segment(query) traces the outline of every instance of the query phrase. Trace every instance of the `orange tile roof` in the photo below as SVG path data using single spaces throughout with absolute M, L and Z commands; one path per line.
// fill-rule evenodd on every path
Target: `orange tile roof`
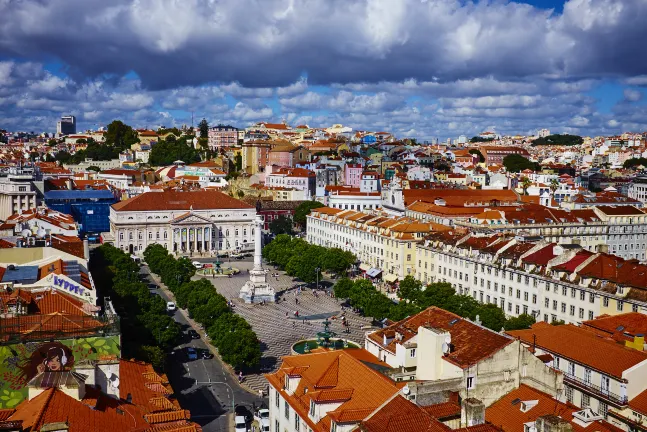
M 344 350 L 284 357 L 282 367 L 275 373 L 266 375 L 267 380 L 288 402 L 304 421 L 315 431 L 328 432 L 330 425 L 330 418 L 334 418 L 337 422 L 357 422 L 367 416 L 399 390 L 391 380 L 375 371 Z M 340 405 L 317 423 L 313 422 L 308 415 L 311 400 L 321 397 L 322 393 L 325 400 L 343 400 Z M 300 379 L 297 387 L 292 395 L 288 395 L 283 389 L 286 373 L 294 373 L 295 368 L 299 368 Z
M 632 312 L 612 316 L 606 315 L 597 317 L 596 319 L 582 322 L 582 326 L 609 335 L 619 334 L 630 336 L 630 338 L 638 334 L 647 335 L 647 315 L 636 312 Z
M 362 421 L 360 429 L 363 432 L 448 432 L 452 430 L 433 417 L 421 407 L 416 405 L 399 395 L 397 395 L 367 419 Z
M 452 352 L 442 358 L 462 368 L 467 368 L 482 360 L 491 356 L 515 340 L 477 325 L 457 315 L 442 309 L 432 306 L 424 311 L 370 334 L 369 339 L 391 353 L 395 353 L 396 345 L 405 343 L 417 334 L 419 327 L 425 326 L 446 331 L 450 333 L 452 340 Z M 384 334 L 393 334 L 397 332 L 403 337 L 399 340 L 393 339 L 389 344 L 384 345 Z
M 645 390 L 629 401 L 628 405 L 631 409 L 640 413 L 644 416 L 647 415 L 647 390 Z
M 535 345 L 542 350 L 551 352 L 563 357 L 588 366 L 618 379 L 622 379 L 623 372 L 632 367 L 647 360 L 647 353 L 624 347 L 611 340 L 599 337 L 593 332 L 570 324 L 558 326 L 554 326 L 543 323 L 539 323 L 527 330 L 507 331 L 510 336 L 518 338 L 528 345 Z
M 224 193 L 215 190 L 175 191 L 168 190 L 163 192 L 148 192 L 126 200 L 113 205 L 112 208 L 117 211 L 137 211 L 170 210 L 184 210 L 188 211 L 191 207 L 195 210 L 222 209 L 253 209 L 253 207 Z
M 573 421 L 573 414 L 581 409 L 569 403 L 563 403 L 553 399 L 550 395 L 523 384 L 516 389 L 501 398 L 486 409 L 486 421 L 498 426 L 506 432 L 525 432 L 524 423 L 535 422 L 537 418 L 548 415 L 555 415 L 571 423 L 574 432 L 619 432 L 623 430 L 603 421 L 594 421 L 585 427 Z M 521 411 L 521 403 L 512 404 L 514 400 L 527 401 L 538 401 L 537 405 L 531 408 L 526 412 Z

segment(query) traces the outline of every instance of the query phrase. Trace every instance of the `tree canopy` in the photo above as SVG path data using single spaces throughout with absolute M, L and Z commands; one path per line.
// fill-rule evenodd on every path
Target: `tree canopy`
M 322 203 L 315 201 L 308 201 L 302 203 L 295 209 L 295 213 L 293 218 L 294 222 L 304 227 L 306 226 L 307 219 L 307 215 L 309 214 L 311 210 L 316 208 L 325 207 Z
M 284 234 L 292 235 L 293 231 L 293 226 L 292 221 L 289 217 L 282 215 L 272 220 L 269 225 L 269 229 L 271 233 L 275 235 Z
M 533 162 L 522 156 L 517 154 L 512 154 L 507 156 L 503 160 L 503 164 L 508 172 L 520 172 L 526 169 L 536 171 L 540 169 L 540 164 Z
M 223 360 L 231 365 L 236 369 L 248 369 L 259 366 L 261 356 L 260 343 L 256 334 L 245 320 L 231 311 L 225 297 L 218 292 L 208 279 L 190 280 L 195 272 L 195 268 L 187 258 L 175 259 L 162 245 L 152 244 L 144 252 L 144 257 L 152 272 L 159 274 L 164 282 L 174 294 L 179 307 L 188 310 L 190 317 L 203 326 Z
M 433 306 L 441 308 L 471 320 L 476 320 L 477 315 L 483 326 L 498 332 L 503 328 L 511 330 L 516 329 L 529 328 L 534 322 L 534 317 L 525 315 L 507 320 L 504 311 L 495 304 L 482 304 L 469 295 L 458 295 L 450 283 L 443 282 L 433 283 L 423 287 L 422 283 L 409 275 L 400 282 L 399 303 L 394 303 L 385 295 L 375 289 L 369 280 L 361 279 L 354 281 L 344 278 L 338 281 L 334 288 L 335 296 L 348 299 L 353 307 L 360 309 L 364 315 L 378 319 L 387 318 L 394 320 L 400 320 Z
M 638 158 L 632 158 L 627 160 L 623 163 L 623 167 L 626 169 L 634 169 L 638 167 L 639 166 L 647 167 L 647 158 L 640 157 Z
M 280 234 L 263 248 L 263 257 L 286 271 L 288 275 L 297 277 L 305 282 L 313 282 L 319 277 L 321 271 L 328 271 L 343 274 L 356 262 L 357 258 L 350 252 L 335 248 L 326 248 L 308 243 L 300 238 L 295 238 L 285 234 Z
M 475 136 L 470 139 L 471 144 L 472 143 L 481 142 L 489 142 L 494 140 L 494 138 L 483 138 L 479 136 Z
M 532 146 L 549 145 L 565 146 L 569 146 L 578 145 L 583 143 L 583 139 L 581 136 L 566 134 L 554 134 L 539 138 L 533 141 Z
M 152 148 L 149 160 L 149 163 L 154 166 L 159 166 L 170 165 L 175 161 L 180 160 L 188 164 L 199 161 L 200 159 L 198 153 L 191 143 L 187 143 L 188 138 L 190 137 L 184 136 L 177 138 L 172 134 L 165 139 L 161 140 L 154 146 Z
M 472 154 L 478 155 L 479 159 L 480 164 L 481 163 L 485 162 L 485 159 L 482 153 L 477 149 L 471 149 L 470 148 L 469 153 Z
M 199 131 L 200 135 L 200 138 L 208 138 L 209 125 L 207 120 L 204 117 L 200 122 L 198 126 Z
M 107 126 L 105 138 L 105 145 L 109 147 L 113 147 L 117 150 L 117 154 L 126 149 L 130 149 L 131 145 L 140 142 L 137 132 L 130 127 L 119 120 L 115 120 Z

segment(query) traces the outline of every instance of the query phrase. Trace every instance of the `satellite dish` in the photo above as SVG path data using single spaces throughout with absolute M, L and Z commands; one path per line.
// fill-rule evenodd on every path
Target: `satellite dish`
M 403 387 L 403 391 L 402 389 L 403 394 L 408 395 L 410 392 L 410 390 L 408 386 Z
M 451 336 L 449 333 L 445 338 L 445 343 L 449 345 L 450 343 L 451 345 Z
M 443 354 L 448 354 L 450 350 L 450 345 L 448 343 L 444 343 L 443 342 L 442 347 Z

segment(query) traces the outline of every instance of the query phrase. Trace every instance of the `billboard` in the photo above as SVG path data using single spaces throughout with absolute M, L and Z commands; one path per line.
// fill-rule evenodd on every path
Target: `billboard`
M 27 398 L 28 392 L 26 385 L 37 373 L 52 371 L 72 371 L 75 363 L 84 360 L 97 360 L 110 356 L 120 357 L 120 342 L 118 334 L 113 336 L 79 338 L 54 341 L 38 341 L 0 346 L 0 408 L 13 408 Z

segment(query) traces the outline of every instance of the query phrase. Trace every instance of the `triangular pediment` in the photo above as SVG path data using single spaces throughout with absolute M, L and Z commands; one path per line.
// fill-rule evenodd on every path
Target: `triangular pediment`
M 209 223 L 213 223 L 209 219 L 190 212 L 179 216 L 172 220 L 171 223 L 175 225 L 179 224 L 183 225 L 184 224 L 201 223 L 199 224 Z

